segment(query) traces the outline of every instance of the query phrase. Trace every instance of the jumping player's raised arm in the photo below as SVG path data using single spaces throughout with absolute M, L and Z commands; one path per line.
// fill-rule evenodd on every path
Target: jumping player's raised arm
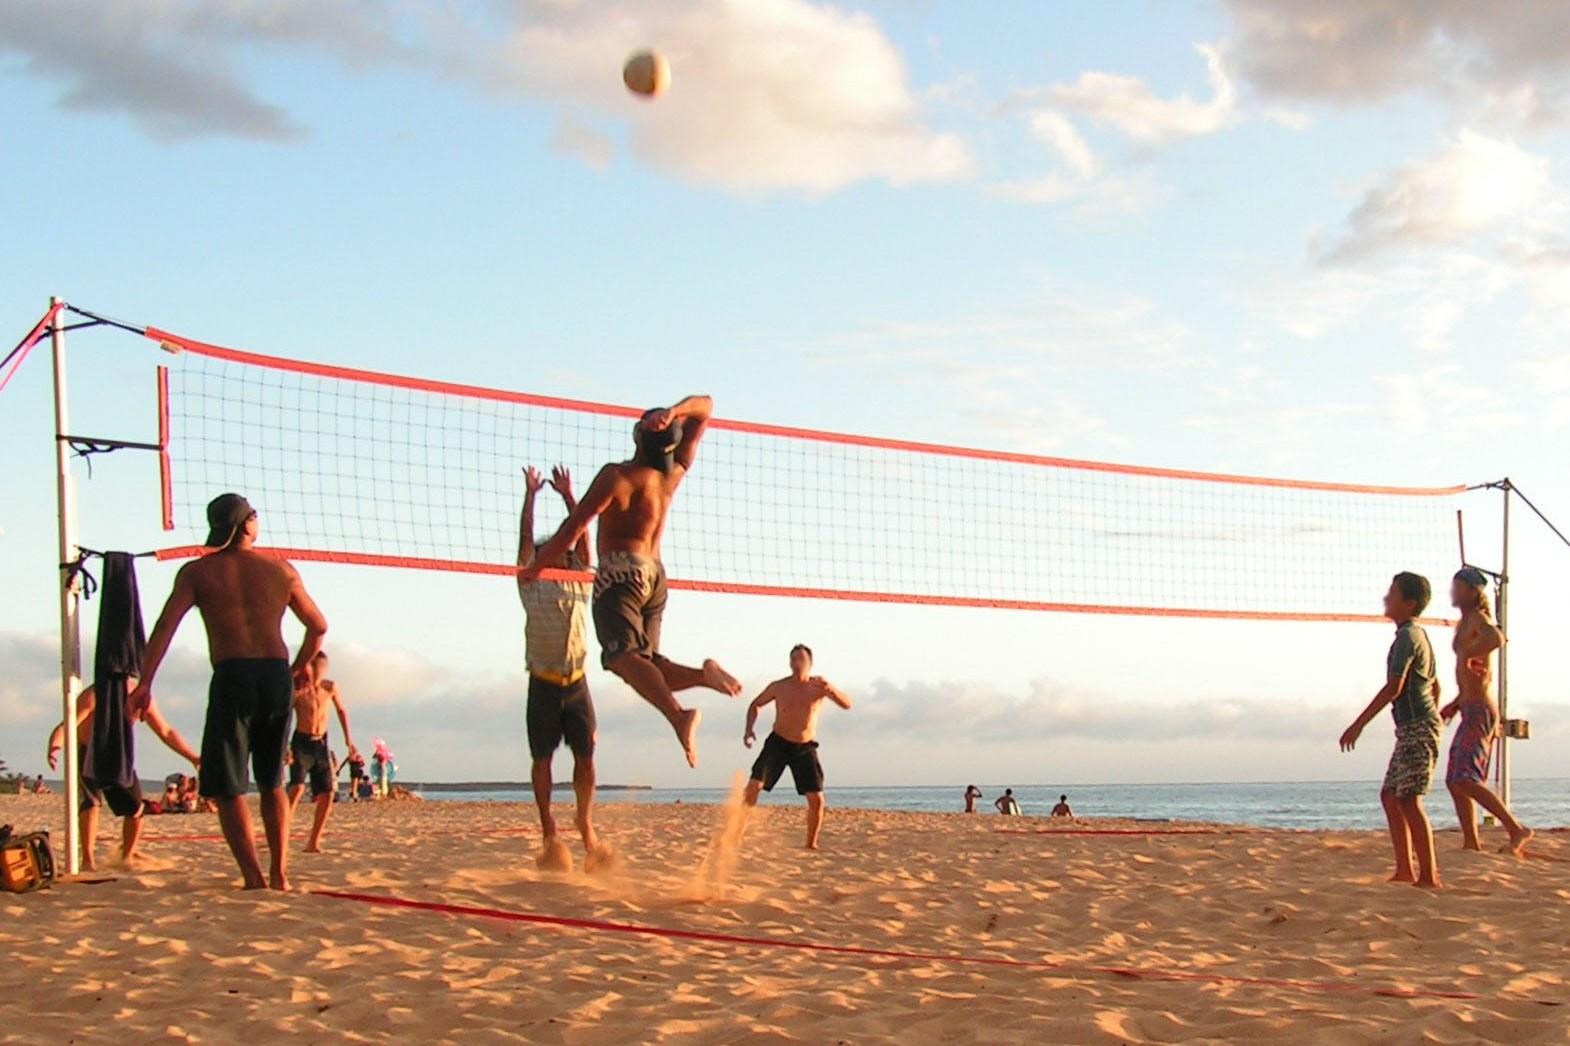
M 525 494 L 520 513 L 518 546 L 516 566 L 521 569 L 525 567 L 533 560 L 536 551 L 534 545 L 534 510 L 537 493 L 543 487 L 543 479 L 537 469 L 531 466 L 524 468 L 525 482 Z
M 153 681 L 171 642 L 183 618 L 195 604 L 196 596 L 193 570 L 196 562 L 185 564 L 177 573 L 172 591 L 149 637 L 143 658 L 139 683 L 127 699 L 126 710 L 131 720 L 139 720 L 151 702 Z
M 775 700 L 775 683 L 770 683 L 749 705 L 744 733 L 744 745 L 750 749 L 756 739 L 755 726 L 758 715 L 761 709 Z
M 550 485 L 561 497 L 569 515 L 575 510 L 577 503 L 572 487 L 570 471 L 564 466 L 553 466 Z M 586 569 L 591 563 L 590 545 L 586 528 L 579 534 L 574 550 L 579 564 Z
M 582 499 L 578 502 L 557 532 L 547 543 L 536 550 L 533 561 L 518 571 L 519 581 L 529 582 L 537 579 L 545 564 L 558 560 L 585 534 L 588 526 L 611 502 L 617 477 L 615 466 L 607 465 L 601 469 Z
M 711 397 L 704 395 L 687 396 L 670 408 L 651 412 L 641 423 L 646 430 L 653 432 L 663 431 L 676 422 L 682 423 L 681 438 L 673 453 L 674 461 L 684 472 L 691 468 L 700 442 L 712 414 L 713 402 Z
M 284 563 L 290 582 L 288 607 L 306 630 L 291 671 L 298 683 L 307 671 L 312 660 L 321 649 L 328 627 L 327 619 L 307 591 L 299 574 L 291 564 Z

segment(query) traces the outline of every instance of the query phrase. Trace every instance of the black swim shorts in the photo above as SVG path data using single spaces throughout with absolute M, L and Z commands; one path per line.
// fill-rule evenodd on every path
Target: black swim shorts
M 138 816 L 142 810 L 143 797 L 139 781 L 127 788 L 116 785 L 100 788 L 96 783 L 85 778 L 79 778 L 79 811 L 84 812 L 95 807 L 107 805 L 113 814 L 122 817 Z M 78 767 L 84 766 L 86 761 L 86 747 L 79 749 Z
M 273 791 L 282 785 L 284 752 L 288 741 L 293 692 L 292 672 L 286 659 L 233 659 L 220 662 L 213 671 L 200 755 L 199 792 L 205 798 L 230 798 L 245 795 L 251 785 L 246 766 L 248 761 L 258 790 Z
M 596 573 L 592 610 L 597 638 L 601 647 L 602 664 L 606 667 L 619 655 L 630 652 L 655 657 L 659 651 L 661 622 L 667 599 L 666 576 L 662 564 L 652 558 L 621 552 L 602 553 Z
M 824 774 L 817 752 L 819 744 L 815 741 L 801 743 L 788 741 L 776 733 L 771 732 L 752 768 L 751 779 L 762 782 L 765 791 L 772 791 L 787 765 L 791 770 L 797 793 L 803 795 L 821 792 L 824 784 Z
M 596 718 L 586 679 L 581 677 L 573 683 L 564 686 L 531 674 L 529 682 L 526 712 L 526 724 L 531 757 L 537 760 L 549 759 L 564 739 L 576 757 L 589 758 L 594 754 L 596 731 Z
M 296 731 L 292 736 L 289 747 L 292 758 L 289 770 L 289 787 L 303 786 L 308 776 L 313 799 L 335 791 L 329 751 L 325 734 L 315 736 Z

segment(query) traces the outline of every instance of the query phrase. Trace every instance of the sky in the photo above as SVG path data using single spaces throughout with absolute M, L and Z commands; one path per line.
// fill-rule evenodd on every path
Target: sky
M 1523 1 L 1504 14 L 1456 2 L 995 4 L 698 0 L 333 3 L 14 0 L 0 7 L 1 319 L 21 337 L 54 295 L 127 320 L 256 351 L 547 394 L 639 405 L 707 391 L 726 417 L 1081 458 L 1376 484 L 1445 485 L 1510 477 L 1562 526 L 1570 517 L 1570 172 L 1570 9 Z M 1346 756 L 1335 738 L 1383 681 L 1384 626 L 1210 622 L 859 605 L 676 593 L 666 620 L 673 655 L 721 657 L 754 694 L 802 640 L 857 705 L 821 724 L 828 781 L 845 785 L 1377 779 L 1388 751 L 1382 726 Z M 508 580 L 307 564 L 304 577 L 330 616 L 334 664 L 360 743 L 386 738 L 408 780 L 524 779 L 522 614 Z M 0 398 L 0 759 L 37 772 L 58 700 L 50 368 L 41 349 Z M 1511 546 L 1511 713 L 1532 719 L 1534 740 L 1511 750 L 1519 774 L 1559 775 L 1570 712 L 1558 659 L 1570 551 L 1518 511 Z M 742 704 L 702 694 L 701 768 L 689 771 L 662 720 L 615 679 L 594 671 L 603 781 L 669 786 L 722 784 L 745 765 Z M 84 331 L 69 340 L 72 428 L 93 435 L 149 439 L 155 346 L 133 337 Z M 156 463 L 129 450 L 75 469 L 84 546 L 160 547 Z M 158 684 L 158 702 L 183 734 L 199 737 L 207 676 L 199 625 L 189 621 Z M 672 88 L 652 104 L 626 94 L 620 63 L 645 46 L 669 57 Z M 1498 557 L 1497 494 L 1466 501 L 1470 558 L 1491 566 Z M 141 563 L 144 612 L 155 617 L 174 567 Z M 144 776 L 177 769 L 173 756 L 142 736 Z M 1434 632 L 1448 679 L 1448 632 Z

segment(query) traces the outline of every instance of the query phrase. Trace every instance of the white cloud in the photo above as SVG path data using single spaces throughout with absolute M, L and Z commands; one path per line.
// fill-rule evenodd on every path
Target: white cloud
M 615 144 L 612 139 L 584 123 L 570 116 L 563 116 L 558 122 L 551 140 L 552 146 L 564 153 L 575 157 L 591 168 L 602 171 L 610 167 L 614 159 Z
M 1570 7 L 1559 0 L 1515 0 L 1506 6 L 1458 0 L 1226 0 L 1238 30 L 1230 52 L 1247 81 L 1265 97 L 1362 105 L 1407 92 L 1422 92 L 1453 105 L 1461 113 L 1539 123 L 1563 118 L 1566 87 L 1570 85 Z
M 618 0 L 589 4 L 536 0 L 463 9 L 428 0 L 395 6 L 361 1 L 307 7 L 282 0 L 234 0 L 221 4 L 174 4 L 159 0 L 127 0 L 109 7 L 86 0 L 20 0 L 0 8 L 0 53 L 20 54 L 27 72 L 62 84 L 61 106 L 123 114 L 154 137 L 231 136 L 289 142 L 306 133 L 296 116 L 257 96 L 236 59 L 257 48 L 322 54 L 352 70 L 380 65 L 410 68 L 514 98 L 541 102 L 558 110 L 557 146 L 594 164 L 607 162 L 607 143 L 583 132 L 588 115 L 627 122 L 629 146 L 638 157 L 682 177 L 739 192 L 794 190 L 827 193 L 866 179 L 905 184 L 961 177 L 972 167 L 968 148 L 957 136 L 927 127 L 900 53 L 871 16 L 797 0 Z M 673 62 L 673 88 L 654 104 L 631 98 L 620 83 L 619 66 L 629 51 L 652 44 Z
M 996 195 L 1023 203 L 1046 204 L 1074 202 L 1080 213 L 1089 216 L 1133 213 L 1146 209 L 1164 194 L 1147 172 L 1104 172 L 1100 160 L 1070 120 L 1051 109 L 1039 109 L 1030 115 L 1031 135 L 1046 146 L 1056 162 L 1056 168 L 1042 176 L 1004 181 L 993 185 L 992 190 Z
M 1048 87 L 1043 94 L 1055 106 L 1081 115 L 1094 123 L 1112 126 L 1136 142 L 1155 144 L 1182 138 L 1213 134 L 1237 122 L 1237 94 L 1218 47 L 1201 43 L 1196 48 L 1205 60 L 1213 97 L 1202 103 L 1183 93 L 1171 99 L 1159 97 L 1140 78 L 1096 71 L 1084 72 L 1075 82 Z

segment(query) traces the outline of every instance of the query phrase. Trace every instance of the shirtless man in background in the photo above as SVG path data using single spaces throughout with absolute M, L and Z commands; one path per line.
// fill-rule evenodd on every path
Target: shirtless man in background
M 750 749 L 755 741 L 755 725 L 759 711 L 771 702 L 776 706 L 774 725 L 754 766 L 743 797 L 749 807 L 756 806 L 761 791 L 771 791 L 788 765 L 797 790 L 807 800 L 807 849 L 816 850 L 826 807 L 822 793 L 824 777 L 815 739 L 818 718 L 826 698 L 845 710 L 851 709 L 851 698 L 821 677 L 809 676 L 813 661 L 812 650 L 801 643 L 790 650 L 791 675 L 770 683 L 748 708 L 743 744 Z
M 243 497 L 229 492 L 213 500 L 206 509 L 210 530 L 205 544 L 215 551 L 183 566 L 176 576 L 173 590 L 148 639 L 140 682 L 127 701 L 128 714 L 137 719 L 151 705 L 154 680 L 179 625 L 193 606 L 199 611 L 205 627 L 213 671 L 200 754 L 199 794 L 216 801 L 224 837 L 241 871 L 246 889 L 289 889 L 286 868 L 290 808 L 282 784 L 294 679 L 305 680 L 307 667 L 321 647 L 328 624 L 290 563 L 255 552 L 257 514 Z M 262 874 L 245 797 L 249 787 L 247 759 L 256 781 L 271 858 L 269 876 Z M 306 627 L 292 670 L 280 622 L 287 609 Z
M 596 576 L 592 613 L 604 667 L 622 679 L 664 715 L 679 738 L 690 766 L 697 767 L 695 739 L 701 713 L 681 706 L 674 693 L 702 686 L 733 697 L 740 692 L 740 684 L 711 658 L 696 669 L 672 662 L 660 652 L 661 625 L 668 595 L 660 545 L 672 499 L 691 467 L 713 409 L 708 396 L 690 396 L 671 407 L 648 410 L 634 427 L 635 454 L 630 461 L 605 465 L 555 535 L 537 550 L 532 561 L 518 570 L 519 585 L 532 584 L 550 564 L 560 563 L 592 521 L 598 519 Z
M 1446 723 L 1459 712 L 1462 718 L 1451 745 L 1445 782 L 1454 802 L 1463 837 L 1463 849 L 1477 851 L 1481 849 L 1474 803 L 1494 814 L 1509 833 L 1509 841 L 1499 851 L 1521 857 L 1534 832 L 1520 823 L 1487 785 L 1493 744 L 1499 729 L 1499 712 L 1491 692 L 1493 654 L 1506 642 L 1502 631 L 1494 624 L 1488 600 L 1487 577 L 1474 567 L 1465 567 L 1454 576 L 1451 592 L 1452 604 L 1462 615 L 1453 639 L 1459 696 L 1439 711 Z
M 294 694 L 295 729 L 289 745 L 289 776 L 288 793 L 291 817 L 297 808 L 308 777 L 315 808 L 313 826 L 305 849 L 307 853 L 321 853 L 321 840 L 336 793 L 336 779 L 327 741 L 330 708 L 335 710 L 342 730 L 348 758 L 352 760 L 359 755 L 352 741 L 347 713 L 337 685 L 324 677 L 330 663 L 325 650 L 319 650 L 308 667 L 305 682 L 297 684 Z

